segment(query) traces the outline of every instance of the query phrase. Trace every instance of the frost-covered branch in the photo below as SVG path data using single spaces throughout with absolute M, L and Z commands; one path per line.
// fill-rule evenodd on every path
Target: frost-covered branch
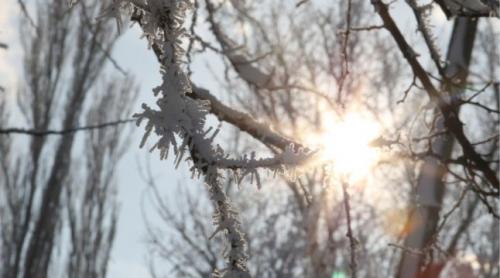
M 160 1 L 129 1 L 134 10 L 134 19 L 139 22 L 147 39 L 158 57 L 161 64 L 162 84 L 153 90 L 154 94 L 158 97 L 156 109 L 143 103 L 143 111 L 134 115 L 138 125 L 144 120 L 146 121 L 146 131 L 140 146 L 142 147 L 153 131 L 159 138 L 151 150 L 158 149 L 162 159 L 166 158 L 171 149 L 175 155 L 176 159 L 175 164 L 179 165 L 188 150 L 193 166 L 191 170 L 193 174 L 203 174 L 216 209 L 214 220 L 216 227 L 216 233 L 223 230 L 229 243 L 229 251 L 225 254 L 229 265 L 220 273 L 225 277 L 249 277 L 246 265 L 245 240 L 239 229 L 238 214 L 232 209 L 231 205 L 219 183 L 219 169 L 245 169 L 244 175 L 249 173 L 258 177 L 255 168 L 263 167 L 278 170 L 285 165 L 294 167 L 310 157 L 312 153 L 302 148 L 295 148 L 293 144 L 285 145 L 283 153 L 267 159 L 255 159 L 255 153 L 249 159 L 246 155 L 241 159 L 230 159 L 224 152 L 220 146 L 214 144 L 214 139 L 219 131 L 211 132 L 211 128 L 205 130 L 205 120 L 211 108 L 211 102 L 198 98 L 194 98 L 187 96 L 193 92 L 189 79 L 183 68 L 185 52 L 182 46 L 182 39 L 186 36 L 184 28 L 185 13 L 190 6 L 190 1 L 179 0 L 166 2 Z M 124 7 L 123 0 L 108 8 L 105 15 L 116 18 L 118 25 L 121 20 L 120 15 L 116 11 Z
M 163 76 L 163 83 L 153 90 L 155 95 L 159 97 L 157 104 L 159 110 L 153 109 L 143 103 L 143 112 L 135 115 L 138 125 L 143 119 L 147 120 L 146 132 L 140 146 L 143 146 L 153 130 L 160 138 L 152 149 L 159 149 L 161 158 L 166 158 L 171 147 L 176 155 L 177 166 L 183 158 L 186 150 L 189 150 L 193 164 L 192 171 L 204 174 L 207 186 L 215 205 L 214 222 L 216 226 L 216 231 L 225 231 L 226 237 L 229 242 L 229 250 L 226 256 L 228 263 L 227 271 L 223 271 L 224 277 L 249 277 L 246 261 L 245 241 L 239 229 L 238 214 L 233 210 L 227 198 L 217 181 L 218 173 L 217 161 L 222 159 L 224 155 L 220 147 L 213 147 L 213 139 L 217 133 L 217 131 L 209 137 L 209 131 L 204 130 L 205 120 L 208 113 L 208 102 L 187 97 L 186 93 L 192 91 L 190 83 L 181 65 L 184 57 L 184 51 L 181 45 L 181 41 L 185 34 L 183 25 L 186 11 L 191 4 L 187 1 L 173 1 L 169 2 L 152 1 L 143 3 L 148 9 L 142 11 L 141 26 L 150 43 L 160 46 L 161 56 L 161 72 Z
M 237 127 L 241 130 L 246 132 L 256 139 L 266 144 L 271 145 L 283 150 L 289 145 L 293 145 L 297 148 L 301 148 L 305 149 L 305 147 L 298 142 L 288 138 L 276 132 L 269 128 L 269 125 L 256 121 L 251 115 L 238 111 L 224 104 L 207 90 L 199 87 L 193 86 L 192 94 L 187 95 L 197 99 L 205 100 L 210 102 L 210 112 L 216 116 L 221 121 L 227 122 Z
M 210 104 L 208 107 L 210 113 L 214 114 L 219 120 L 229 123 L 241 130 L 246 132 L 256 139 L 267 145 L 271 145 L 280 149 L 283 150 L 288 146 L 292 144 L 298 149 L 301 148 L 306 149 L 305 147 L 295 140 L 288 138 L 274 131 L 267 125 L 259 122 L 251 116 L 247 114 L 234 109 L 226 105 L 219 100 L 207 90 L 198 86 L 191 84 L 192 91 L 186 92 L 186 96 L 193 99 L 205 101 Z M 144 14 L 137 9 L 135 9 L 131 19 L 141 25 L 142 25 Z M 163 56 L 160 46 L 152 42 L 151 47 L 159 61 L 162 62 Z M 301 88 L 308 91 L 312 90 L 310 88 Z M 277 89 L 282 87 L 272 87 L 272 89 Z
M 244 278 L 250 276 L 247 266 L 248 255 L 246 255 L 246 242 L 243 234 L 240 230 L 240 225 L 238 212 L 234 210 L 218 179 L 211 176 L 213 175 L 208 174 L 205 179 L 211 199 L 215 205 L 215 212 L 213 216 L 214 222 L 216 229 L 210 238 L 223 231 L 229 243 L 229 247 L 224 255 L 228 262 L 228 266 L 223 270 L 214 272 L 214 276 L 219 277 L 239 277 Z M 214 170 L 214 168 L 207 170 L 209 171 Z

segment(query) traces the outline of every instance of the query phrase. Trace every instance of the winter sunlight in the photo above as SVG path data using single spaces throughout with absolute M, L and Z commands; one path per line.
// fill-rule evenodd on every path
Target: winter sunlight
M 347 176 L 352 180 L 364 179 L 379 158 L 379 152 L 374 148 L 370 147 L 370 143 L 380 135 L 380 127 L 372 117 L 361 112 L 355 111 L 346 113 L 342 118 L 332 113 L 323 113 L 321 129 L 319 133 L 311 134 L 306 137 L 306 141 L 320 149 L 319 159 L 323 161 L 331 161 L 333 165 L 333 169 L 337 175 Z

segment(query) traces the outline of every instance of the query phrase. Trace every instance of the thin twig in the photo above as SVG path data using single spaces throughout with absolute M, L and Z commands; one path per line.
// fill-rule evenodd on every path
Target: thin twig
M 468 188 L 466 187 L 462 192 L 459 197 L 457 201 L 450 210 L 446 213 L 444 215 L 441 222 L 436 230 L 435 235 L 437 241 L 437 236 L 443 228 L 445 224 L 446 224 L 448 219 L 453 213 L 461 204 L 465 197 L 467 192 L 468 192 Z
M 21 134 L 35 136 L 59 135 L 65 135 L 73 133 L 80 131 L 91 130 L 105 128 L 119 125 L 135 121 L 135 119 L 126 119 L 124 120 L 120 120 L 109 122 L 93 125 L 84 126 L 61 130 L 42 130 L 19 128 L 6 128 L 4 129 L 0 128 L 0 134 Z
M 413 11 L 418 25 L 418 29 L 421 33 L 424 39 L 426 45 L 429 51 L 432 61 L 434 62 L 437 69 L 441 76 L 444 78 L 446 77 L 442 64 L 442 60 L 439 53 L 438 48 L 435 44 L 435 39 L 431 32 L 426 19 L 426 16 L 423 11 L 425 8 L 418 6 L 416 0 L 409 0 L 406 1 Z
M 188 63 L 187 68 L 187 72 L 189 77 L 193 76 L 192 75 L 192 71 L 191 67 L 192 61 L 192 51 L 194 47 L 194 43 L 196 39 L 195 32 L 195 27 L 197 22 L 198 16 L 198 14 L 199 4 L 197 0 L 194 0 L 193 5 L 194 6 L 189 29 L 189 33 L 190 37 L 186 53 L 186 58 Z
M 493 135 L 483 140 L 477 142 L 471 143 L 474 145 L 479 145 L 487 143 L 499 138 L 500 136 L 500 134 L 496 134 L 494 135 Z
M 461 105 L 466 104 L 475 106 L 480 108 L 484 110 L 489 113 L 491 113 L 500 114 L 500 111 L 495 109 L 493 109 L 487 106 L 475 101 L 460 101 L 460 103 Z
M 416 86 L 416 77 L 414 74 L 412 81 L 408 87 L 404 92 L 403 98 L 397 101 L 397 104 L 403 103 L 406 99 L 413 86 Z
M 384 29 L 386 27 L 383 25 L 372 25 L 374 26 L 358 27 L 352 27 L 348 29 L 351 31 L 356 31 L 354 32 L 364 31 L 368 31 Z M 344 33 L 347 31 L 343 30 L 342 33 Z
M 96 39 L 96 44 L 99 49 L 109 61 L 116 70 L 120 72 L 123 76 L 127 77 L 128 75 L 127 71 L 122 67 L 120 65 L 117 60 L 113 58 L 112 54 L 110 53 L 110 49 L 102 44 L 100 40 Z M 95 32 L 93 28 L 93 24 L 87 12 L 86 6 L 82 3 L 81 5 L 82 9 L 82 13 L 84 17 L 86 26 L 89 32 L 93 34 L 95 37 Z M 118 32 L 119 34 L 119 29 Z
M 477 90 L 477 92 L 473 94 L 473 95 L 468 98 L 467 98 L 466 102 L 472 101 L 472 100 L 480 94 L 484 92 L 487 88 L 493 84 L 493 82 L 489 81 L 491 82 L 486 83 L 481 89 Z
M 351 16 L 352 2 L 353 1 L 349 0 L 347 1 L 346 22 L 346 29 L 344 33 L 343 32 L 344 38 L 343 45 L 342 49 L 343 63 L 342 73 L 340 77 L 339 84 L 337 100 L 340 104 L 342 92 L 344 85 L 346 79 L 349 74 L 348 48 L 347 50 L 351 26 Z
M 301 1 L 297 2 L 296 7 L 297 8 L 306 3 L 310 1 L 308 0 L 299 0 Z
M 389 242 L 388 246 L 400 249 L 415 256 L 420 256 L 424 255 L 425 252 L 418 250 L 419 249 L 409 248 L 398 244 L 390 243 Z
M 23 0 L 18 0 L 18 3 L 20 7 L 21 11 L 25 17 L 28 21 L 31 26 L 35 29 L 37 28 L 37 27 L 34 21 L 30 15 Z
M 351 276 L 352 278 L 356 278 L 357 276 L 357 271 L 356 254 L 355 252 L 357 243 L 352 231 L 350 211 L 349 195 L 347 191 L 347 184 L 346 182 L 342 182 L 343 198 L 346 215 L 347 222 L 347 226 L 348 230 L 346 235 L 349 239 L 350 245 L 350 264 Z

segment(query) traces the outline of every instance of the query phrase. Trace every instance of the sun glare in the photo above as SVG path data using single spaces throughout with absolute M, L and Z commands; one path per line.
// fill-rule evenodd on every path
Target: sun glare
M 308 141 L 317 146 L 320 150 L 320 160 L 332 161 L 335 173 L 354 178 L 365 177 L 379 157 L 377 150 L 369 146 L 370 142 L 378 137 L 380 132 L 379 126 L 374 119 L 364 115 L 359 112 L 350 112 L 340 119 L 334 115 L 328 115 L 323 117 L 323 124 L 321 130 L 318 134 L 311 134 Z

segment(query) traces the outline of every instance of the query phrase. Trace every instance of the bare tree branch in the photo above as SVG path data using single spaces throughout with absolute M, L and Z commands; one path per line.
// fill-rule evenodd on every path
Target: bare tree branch
M 28 21 L 32 28 L 36 29 L 37 28 L 35 22 L 29 13 L 23 0 L 18 0 L 18 3 L 22 12 L 24 16 Z
M 123 124 L 130 123 L 135 121 L 135 119 L 128 119 L 124 120 L 120 120 L 114 121 L 93 125 L 84 126 L 67 129 L 59 130 L 40 130 L 20 128 L 0 128 L 0 134 L 8 135 L 9 134 L 20 134 L 36 136 L 60 135 L 66 135 L 74 133 L 80 131 L 86 131 L 104 128 L 111 127 Z
M 347 223 L 347 232 L 346 236 L 349 238 L 350 248 L 350 262 L 349 264 L 351 272 L 351 278 L 357 278 L 357 265 L 356 258 L 357 240 L 356 240 L 352 230 L 351 217 L 351 209 L 349 197 L 349 193 L 347 191 L 347 184 L 344 180 L 342 183 L 343 199 L 344 207 L 346 215 Z
M 488 162 L 484 160 L 471 143 L 465 134 L 463 129 L 463 125 L 458 118 L 457 107 L 454 101 L 449 102 L 444 99 L 432 83 L 424 68 L 420 64 L 414 51 L 407 42 L 396 24 L 388 12 L 387 5 L 379 0 L 372 0 L 372 4 L 384 23 L 385 27 L 391 34 L 398 45 L 400 50 L 412 69 L 414 73 L 420 81 L 425 89 L 430 99 L 435 102 L 442 114 L 447 128 L 457 140 L 461 146 L 465 156 L 472 161 L 475 168 L 483 173 L 493 188 L 500 189 L 500 183 L 495 171 L 491 169 Z

